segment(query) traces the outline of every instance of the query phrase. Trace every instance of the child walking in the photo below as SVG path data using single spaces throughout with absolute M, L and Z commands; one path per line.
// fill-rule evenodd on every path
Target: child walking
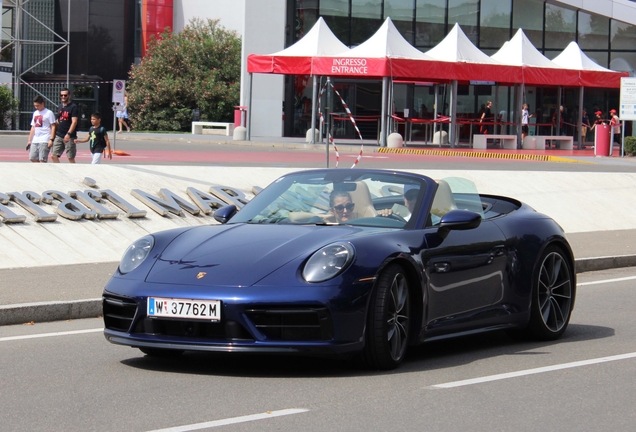
M 92 164 L 99 164 L 101 161 L 102 155 L 105 149 L 107 149 L 107 155 L 109 159 L 112 159 L 112 154 L 110 142 L 107 135 L 106 129 L 101 124 L 101 114 L 98 112 L 91 114 L 91 122 L 92 126 L 89 130 L 89 134 L 85 139 L 77 141 L 79 143 L 84 143 L 90 141 L 90 150 L 92 154 Z

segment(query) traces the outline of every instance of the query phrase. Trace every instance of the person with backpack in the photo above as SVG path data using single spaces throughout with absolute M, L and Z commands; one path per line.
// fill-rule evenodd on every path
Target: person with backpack
M 89 130 L 89 134 L 85 139 L 77 141 L 79 143 L 90 142 L 90 150 L 92 154 L 92 164 L 99 164 L 101 161 L 102 155 L 107 148 L 107 157 L 112 160 L 112 154 L 110 142 L 108 138 L 106 129 L 101 124 L 101 114 L 97 112 L 92 114 L 91 115 L 91 122 L 92 126 Z

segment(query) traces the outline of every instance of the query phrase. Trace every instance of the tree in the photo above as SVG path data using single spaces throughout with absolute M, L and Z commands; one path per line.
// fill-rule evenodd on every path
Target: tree
M 195 18 L 179 33 L 174 33 L 166 29 L 159 39 L 151 40 L 147 53 L 139 65 L 132 67 L 129 76 L 130 82 L 127 86 L 130 118 L 136 129 L 174 131 L 186 131 L 191 129 L 192 113 L 194 109 L 199 109 L 202 121 L 232 121 L 234 106 L 239 105 L 240 83 L 241 40 L 235 32 L 227 30 L 218 24 L 218 20 L 203 20 Z
M 13 93 L 10 87 L 0 84 L 0 130 L 4 130 L 9 128 L 11 118 L 17 110 L 19 104 L 18 100 L 14 98 Z

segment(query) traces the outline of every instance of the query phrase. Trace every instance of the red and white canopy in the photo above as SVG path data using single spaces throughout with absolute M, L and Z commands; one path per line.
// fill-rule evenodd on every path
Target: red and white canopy
M 420 78 L 424 75 L 431 77 L 428 72 L 430 66 L 436 63 L 429 57 L 406 41 L 388 17 L 375 34 L 359 46 L 335 56 L 322 57 L 314 59 L 314 65 L 313 72 L 318 75 L 322 75 L 346 77 L 369 77 Z
M 522 76 L 521 83 L 533 85 L 548 85 L 579 86 L 579 75 L 577 71 L 563 68 L 550 60 L 538 51 L 524 33 L 522 29 L 519 29 L 512 39 L 506 42 L 499 51 L 491 56 L 495 60 L 504 64 L 520 67 L 522 71 Z
M 485 54 L 470 41 L 457 22 L 446 37 L 436 46 L 425 53 L 432 58 L 439 61 L 445 62 L 453 79 L 461 81 L 492 81 L 512 83 L 521 80 L 521 70 L 517 67 L 503 64 Z
M 253 54 L 248 56 L 248 72 L 253 73 L 266 73 L 296 75 L 312 75 L 312 63 L 314 58 L 322 56 L 335 55 L 342 53 L 349 50 L 333 33 L 327 25 L 321 16 L 316 23 L 308 33 L 301 39 L 291 46 L 281 51 L 267 55 L 259 55 Z
M 587 87 L 620 88 L 620 78 L 627 74 L 610 70 L 599 65 L 591 59 L 582 51 L 577 43 L 573 41 L 564 49 L 565 50 L 551 61 L 560 67 L 566 69 L 571 69 L 579 71 L 581 86 Z
M 248 60 L 248 72 L 299 75 L 316 75 L 358 78 L 376 78 L 387 77 L 410 80 L 447 82 L 451 80 L 466 81 L 491 81 L 510 84 L 521 83 L 534 85 L 619 88 L 620 78 L 628 73 L 593 68 L 592 61 L 579 50 L 569 47 L 563 52 L 563 62 L 551 61 L 536 49 L 521 29 L 492 56 L 487 56 L 472 43 L 457 24 L 437 46 L 424 53 L 414 47 L 406 41 L 388 17 L 383 24 L 373 36 L 357 47 L 349 49 L 337 39 L 321 17 L 311 30 L 297 43 L 282 51 L 268 55 L 249 55 Z M 577 67 L 576 57 L 580 60 L 581 67 Z

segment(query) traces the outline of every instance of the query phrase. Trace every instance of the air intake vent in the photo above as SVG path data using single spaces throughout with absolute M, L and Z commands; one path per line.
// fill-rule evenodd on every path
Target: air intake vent
M 137 309 L 137 304 L 133 299 L 108 295 L 103 295 L 103 314 L 105 327 L 108 329 L 118 331 L 129 332 Z
M 333 338 L 333 326 L 330 313 L 327 308 L 305 307 L 296 307 L 278 307 L 256 308 L 247 309 L 245 312 L 256 328 L 268 338 L 276 340 L 299 341 L 324 340 L 329 340 Z

